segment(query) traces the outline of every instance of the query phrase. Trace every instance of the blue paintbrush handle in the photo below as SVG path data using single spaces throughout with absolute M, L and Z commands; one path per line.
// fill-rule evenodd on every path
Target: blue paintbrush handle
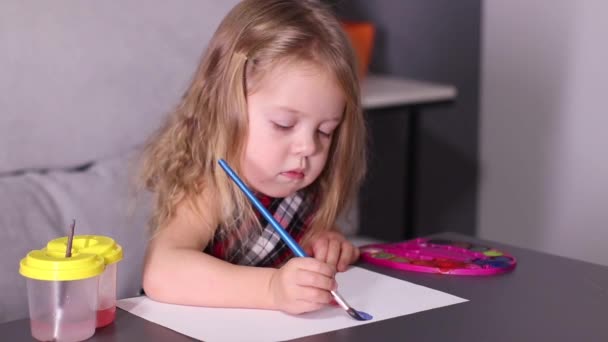
M 271 225 L 296 256 L 301 257 L 307 257 L 307 255 L 301 247 L 285 230 L 268 211 L 255 196 L 252 192 L 237 175 L 223 159 L 219 159 L 218 163 L 227 174 L 237 185 L 251 202 L 254 206 Z
M 262 215 L 273 227 L 283 240 L 297 257 L 307 257 L 307 255 L 299 245 L 284 229 L 274 218 L 253 194 L 251 191 L 228 165 L 223 159 L 219 159 L 218 163 L 228 175 L 237 185 Z M 330 291 L 336 301 L 349 315 L 355 319 L 362 321 L 371 319 L 373 317 L 366 313 L 357 311 L 348 305 L 348 304 L 336 290 Z

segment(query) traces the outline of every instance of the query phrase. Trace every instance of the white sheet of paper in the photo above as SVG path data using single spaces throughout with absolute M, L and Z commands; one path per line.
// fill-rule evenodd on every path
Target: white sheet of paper
M 356 309 L 367 312 L 373 316 L 373 320 L 360 322 L 353 319 L 341 308 L 330 306 L 315 312 L 294 316 L 277 311 L 250 309 L 211 308 L 176 305 L 156 302 L 144 296 L 125 299 L 118 301 L 119 307 L 143 318 L 196 339 L 208 341 L 270 341 L 287 340 L 379 321 L 391 318 L 464 302 L 468 300 L 442 292 L 357 267 L 353 267 L 346 272 L 337 274 L 338 290 L 348 303 Z

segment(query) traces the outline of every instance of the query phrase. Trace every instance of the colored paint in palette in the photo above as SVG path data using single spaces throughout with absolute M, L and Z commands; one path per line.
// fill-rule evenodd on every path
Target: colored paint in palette
M 412 240 L 396 243 L 371 244 L 360 247 L 361 259 L 366 262 L 380 266 L 417 272 L 436 273 L 455 275 L 483 276 L 500 274 L 508 272 L 514 269 L 517 263 L 515 258 L 507 253 L 490 247 L 461 241 L 442 239 L 433 239 L 419 238 Z

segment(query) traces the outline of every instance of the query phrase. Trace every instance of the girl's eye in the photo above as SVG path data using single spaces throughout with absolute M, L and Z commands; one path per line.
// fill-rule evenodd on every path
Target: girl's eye
M 277 129 L 283 131 L 285 131 L 290 129 L 294 126 L 293 125 L 289 125 L 281 124 L 274 122 L 273 121 L 273 126 Z
M 327 138 L 331 137 L 333 132 L 325 132 L 321 130 L 318 130 L 319 135 L 321 135 L 323 137 Z

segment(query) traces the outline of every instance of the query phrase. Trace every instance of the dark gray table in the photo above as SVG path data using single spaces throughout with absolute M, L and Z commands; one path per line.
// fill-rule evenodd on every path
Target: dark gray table
M 608 267 L 601 266 L 491 242 L 482 241 L 455 234 L 445 233 L 433 237 L 455 239 L 490 245 L 513 254 L 518 260 L 518 266 L 512 273 L 490 277 L 464 277 L 406 272 L 381 268 L 364 264 L 359 266 L 468 299 L 468 302 L 360 326 L 307 337 L 297 340 L 310 342 L 331 341 L 361 341 L 384 340 L 419 341 L 575 341 L 608 341 Z M 192 341 L 192 339 L 123 311 L 119 310 L 114 324 L 99 330 L 90 341 Z M 0 324 L 0 339 L 8 341 L 31 340 L 28 319 Z

